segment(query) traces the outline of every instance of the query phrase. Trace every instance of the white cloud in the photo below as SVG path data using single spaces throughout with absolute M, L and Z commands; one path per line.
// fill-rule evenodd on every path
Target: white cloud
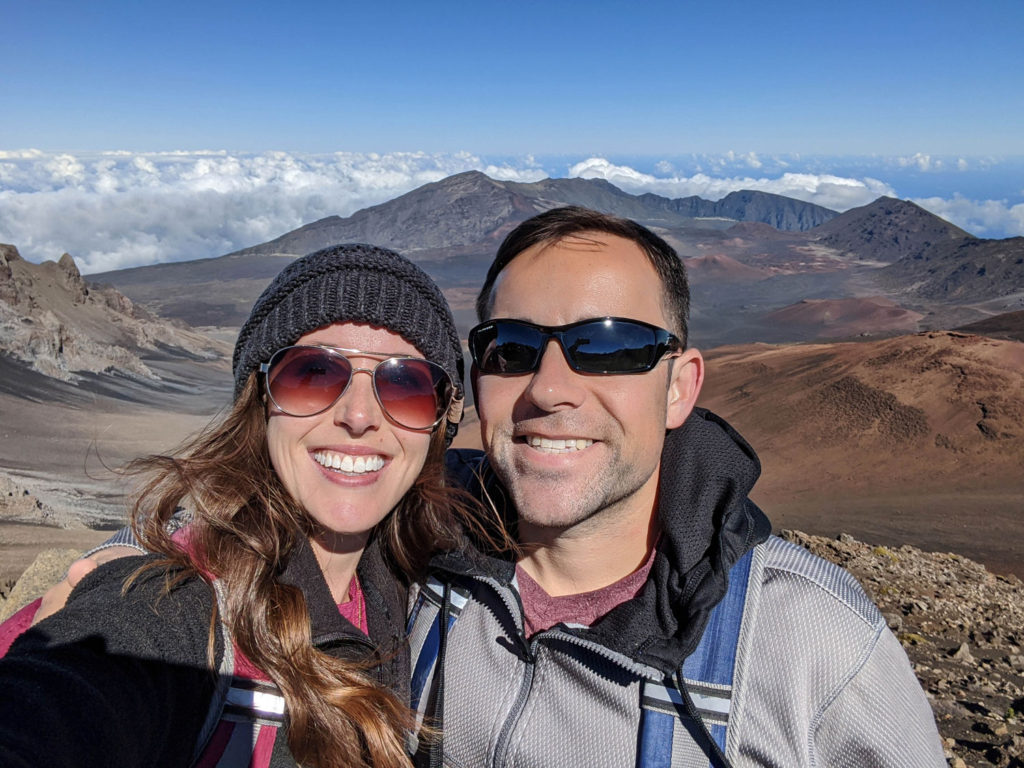
M 922 172 L 926 172 L 934 170 L 941 170 L 944 164 L 941 159 L 933 158 L 929 155 L 919 152 L 909 157 L 900 157 L 896 159 L 899 166 L 904 167 L 914 166 Z
M 888 184 L 873 178 L 854 179 L 834 175 L 787 172 L 776 178 L 743 176 L 715 177 L 701 172 L 690 176 L 657 177 L 639 172 L 628 166 L 616 165 L 602 158 L 594 157 L 573 165 L 569 170 L 569 175 L 587 178 L 602 178 L 629 192 L 652 192 L 671 197 L 683 197 L 695 195 L 712 200 L 719 200 L 730 192 L 747 189 L 788 196 L 841 211 L 868 203 L 883 195 L 895 196 L 895 192 Z M 729 159 L 734 162 L 739 156 L 729 152 Z
M 970 200 L 958 195 L 951 199 L 935 197 L 914 199 L 915 203 L 978 237 L 989 238 L 1000 238 L 1008 235 L 1024 235 L 1024 203 L 1010 206 L 1005 200 L 990 200 L 978 201 Z
M 220 151 L 198 152 L 55 154 L 29 150 L 0 152 L 0 241 L 16 244 L 26 258 L 36 261 L 55 258 L 70 251 L 85 274 L 149 263 L 216 256 L 270 239 L 302 225 L 330 215 L 345 215 L 461 171 L 479 169 L 496 178 L 533 182 L 548 175 L 529 157 L 520 163 L 486 164 L 470 153 L 439 155 L 423 153 L 362 154 L 342 152 L 313 156 L 276 152 L 248 155 Z
M 305 224 L 330 215 L 344 216 L 460 171 L 480 170 L 493 178 L 529 182 L 556 174 L 532 156 L 489 161 L 467 152 L 450 154 L 337 152 L 318 156 L 278 152 L 243 154 L 215 151 L 51 153 L 33 150 L 0 150 L 0 242 L 14 243 L 25 257 L 36 262 L 70 252 L 85 273 L 163 262 L 216 256 L 268 240 Z M 792 156 L 785 159 L 733 152 L 728 155 L 656 162 L 654 175 L 598 157 L 587 158 L 567 169 L 570 176 L 605 179 L 631 193 L 651 192 L 671 197 L 698 196 L 717 201 L 733 190 L 752 189 L 793 197 L 841 211 L 896 193 L 890 184 L 866 175 L 855 177 L 827 173 L 829 166 Z M 974 234 L 997 237 L 1024 233 L 1024 207 L 997 200 L 976 201 L 933 197 L 917 202 Z M 899 159 L 907 169 L 936 168 L 935 158 L 919 155 Z M 973 158 L 970 170 L 985 169 L 987 160 Z

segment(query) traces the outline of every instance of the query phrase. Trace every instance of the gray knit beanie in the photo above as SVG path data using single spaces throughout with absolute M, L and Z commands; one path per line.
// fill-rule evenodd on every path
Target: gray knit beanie
M 451 377 L 456 389 L 456 399 L 448 415 L 447 439 L 449 443 L 457 432 L 464 397 L 462 348 L 451 311 L 439 288 L 423 270 L 396 252 L 367 244 L 344 244 L 330 247 L 299 258 L 283 269 L 257 300 L 238 337 L 233 354 L 234 396 L 238 397 L 250 375 L 278 349 L 293 344 L 304 334 L 335 322 L 365 323 L 394 331 L 415 346 L 427 359 L 442 366 Z

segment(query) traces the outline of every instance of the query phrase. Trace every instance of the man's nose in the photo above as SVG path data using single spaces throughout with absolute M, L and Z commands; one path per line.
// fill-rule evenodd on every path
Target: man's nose
M 586 397 L 585 377 L 572 370 L 559 343 L 554 339 L 549 339 L 543 352 L 537 370 L 533 373 L 525 394 L 528 399 L 544 411 L 553 411 L 579 407 Z

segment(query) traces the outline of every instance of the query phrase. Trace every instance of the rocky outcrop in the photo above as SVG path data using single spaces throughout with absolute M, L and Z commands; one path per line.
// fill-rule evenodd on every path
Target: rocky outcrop
M 219 354 L 209 339 L 182 326 L 162 320 L 136 305 L 114 288 L 93 286 L 83 278 L 72 257 L 65 252 L 57 262 L 30 263 L 23 260 L 14 246 L 0 244 L 0 353 L 26 364 L 44 375 L 70 382 L 78 381 L 81 373 L 114 373 L 151 380 L 158 378 L 140 355 L 141 351 L 171 348 L 192 357 L 212 359 Z
M 84 527 L 80 519 L 65 511 L 58 510 L 43 501 L 25 486 L 4 472 L 0 472 L 0 521 L 13 522 L 21 522 L 65 528 L 79 528 Z
M 928 553 L 907 545 L 896 548 L 868 545 L 844 534 L 834 540 L 786 530 L 782 536 L 851 571 L 882 611 L 890 627 L 902 643 L 931 702 L 951 766 L 989 765 L 1012 768 L 1024 766 L 1024 582 L 1014 576 L 998 576 L 987 571 L 982 565 L 952 553 Z
M 0 621 L 5 620 L 29 603 L 39 597 L 48 589 L 62 579 L 68 568 L 83 553 L 78 549 L 49 549 L 40 553 L 29 567 L 16 582 L 7 595 L 0 594 L 4 599 L 0 600 Z
M 749 222 L 762 222 L 782 231 L 806 231 L 832 220 L 838 215 L 835 211 L 813 204 L 787 197 L 758 191 L 742 190 L 730 193 L 714 204 L 714 216 Z

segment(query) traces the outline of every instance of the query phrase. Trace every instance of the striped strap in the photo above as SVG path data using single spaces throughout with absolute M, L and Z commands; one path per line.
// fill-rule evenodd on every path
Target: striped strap
M 686 687 L 697 713 L 720 750 L 724 753 L 730 710 L 734 668 L 753 555 L 750 550 L 730 569 L 727 593 L 712 611 L 698 647 L 684 662 L 682 672 Z M 644 680 L 641 689 L 641 717 L 636 766 L 640 768 L 668 768 L 672 765 L 673 742 L 677 721 L 699 742 L 702 738 L 698 724 L 692 722 L 681 693 L 670 681 Z
M 420 611 L 433 609 L 437 611 L 426 637 L 419 651 L 412 660 L 413 670 L 411 681 L 411 709 L 418 710 L 423 693 L 426 688 L 438 656 L 440 644 L 440 606 L 444 593 L 444 585 L 431 575 L 420 592 L 410 616 L 408 627 L 410 633 Z M 451 589 L 450 594 L 450 603 L 447 630 L 450 631 L 468 600 L 468 593 L 460 589 Z

